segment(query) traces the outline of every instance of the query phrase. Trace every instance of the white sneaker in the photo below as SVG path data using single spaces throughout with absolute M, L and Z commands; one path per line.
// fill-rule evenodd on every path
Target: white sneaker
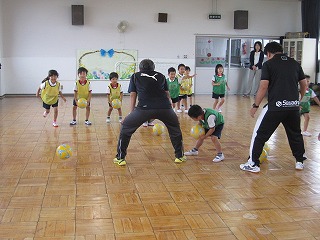
M 222 110 L 221 107 L 220 109 L 219 107 L 218 112 L 220 112 L 221 114 Z
M 224 160 L 225 158 L 223 154 L 223 152 L 221 155 L 217 155 L 213 160 L 213 162 L 219 162 Z
M 85 125 L 92 125 L 92 123 L 90 121 L 86 120 L 85 121 Z
M 305 131 L 301 133 L 303 136 L 307 136 L 308 137 L 312 136 L 312 134 L 306 131 Z
M 256 173 L 260 172 L 260 167 L 256 166 L 255 166 L 251 163 L 249 161 L 244 164 L 240 164 L 240 169 L 244 171 L 248 171 L 251 172 Z
M 154 122 L 152 121 L 153 122 L 148 122 L 148 126 L 154 126 Z
M 43 117 L 47 117 L 49 113 L 46 111 L 44 111 L 43 116 Z
M 194 156 L 198 155 L 198 151 L 194 150 L 194 149 L 191 150 L 184 153 L 185 156 Z
M 58 127 L 58 124 L 54 121 L 52 125 L 55 127 Z
M 185 113 L 188 113 L 188 110 L 184 110 Z
M 177 113 L 182 113 L 182 111 L 183 110 L 179 109 L 178 108 Z
M 295 169 L 298 170 L 303 170 L 304 168 L 304 164 L 301 162 L 296 162 Z
M 148 127 L 148 120 L 147 122 L 145 122 L 141 125 L 144 127 Z
M 106 122 L 106 123 L 110 123 L 110 121 L 111 121 L 109 117 L 107 117 Z
M 122 123 L 122 117 L 119 117 L 119 123 Z
M 76 125 L 77 123 L 77 121 L 76 120 L 72 120 L 70 123 L 70 125 Z

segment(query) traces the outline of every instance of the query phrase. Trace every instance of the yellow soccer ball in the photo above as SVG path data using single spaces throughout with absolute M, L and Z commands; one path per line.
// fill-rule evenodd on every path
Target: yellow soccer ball
M 188 82 L 186 81 L 182 81 L 181 85 L 181 89 L 184 90 L 189 90 L 190 86 Z
M 87 106 L 87 100 L 83 98 L 80 98 L 79 100 L 78 98 L 77 105 L 79 108 L 86 108 Z
M 268 155 L 269 154 L 270 148 L 268 144 L 266 142 L 263 148 L 263 149 L 267 151 Z
M 201 136 L 205 134 L 205 129 L 201 126 L 197 124 L 198 125 L 193 126 L 190 131 L 190 135 L 194 138 L 197 139 Z
M 153 135 L 159 136 L 160 135 L 164 132 L 164 126 L 160 124 L 156 123 L 153 127 Z
M 117 109 L 121 108 L 121 101 L 118 99 L 113 99 L 111 104 L 113 108 Z
M 264 149 L 263 149 L 261 154 L 259 158 L 259 159 L 261 163 L 265 161 L 268 161 L 267 156 L 268 158 L 268 152 Z
M 56 155 L 61 159 L 67 159 L 71 157 L 72 155 L 72 148 L 67 144 L 63 144 L 59 146 L 58 146 L 56 150 Z

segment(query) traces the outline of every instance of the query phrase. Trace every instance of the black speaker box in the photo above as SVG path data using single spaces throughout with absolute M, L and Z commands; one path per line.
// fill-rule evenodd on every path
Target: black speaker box
M 167 20 L 168 14 L 166 13 L 158 13 L 158 22 L 167 22 Z
M 71 6 L 72 12 L 72 25 L 84 25 L 84 5 L 73 5 Z
M 234 29 L 248 29 L 248 11 L 244 10 L 238 10 L 234 11 Z

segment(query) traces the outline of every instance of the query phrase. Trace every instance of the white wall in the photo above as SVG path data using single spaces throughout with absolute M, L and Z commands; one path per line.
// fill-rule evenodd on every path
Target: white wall
M 229 0 L 218 0 L 218 11 L 222 16 L 222 20 L 208 20 L 207 15 L 211 12 L 212 0 L 100 0 L 27 0 L 2 0 L 3 38 L 3 59 L 2 80 L 5 84 L 5 94 L 33 94 L 49 69 L 57 69 L 60 74 L 60 81 L 73 81 L 76 76 L 76 49 L 106 49 L 110 48 L 119 49 L 137 49 L 139 59 L 145 58 L 158 59 L 169 62 L 185 62 L 185 59 L 177 59 L 177 56 L 188 55 L 188 63 L 194 63 L 195 41 L 195 34 L 246 35 L 282 36 L 287 32 L 301 31 L 300 2 L 296 1 Z M 234 10 L 249 10 L 249 30 L 233 30 L 233 14 Z M 71 26 L 71 4 L 83 4 L 85 8 L 85 26 Z M 125 34 L 119 34 L 116 27 L 120 20 L 127 20 L 130 26 Z M 160 11 L 168 13 L 168 23 L 157 23 L 157 15 Z M 64 88 L 65 93 L 73 91 L 69 85 Z

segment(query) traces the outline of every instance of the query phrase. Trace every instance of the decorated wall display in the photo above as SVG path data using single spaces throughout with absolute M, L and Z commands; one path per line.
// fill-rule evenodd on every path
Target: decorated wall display
M 119 75 L 119 80 L 123 80 L 130 79 L 131 75 L 136 71 L 137 66 L 138 50 L 123 50 L 111 49 L 107 50 L 103 49 L 98 50 L 77 50 L 77 67 L 84 67 L 89 71 L 87 76 L 89 80 L 109 80 L 109 76 L 110 72 L 117 72 Z

